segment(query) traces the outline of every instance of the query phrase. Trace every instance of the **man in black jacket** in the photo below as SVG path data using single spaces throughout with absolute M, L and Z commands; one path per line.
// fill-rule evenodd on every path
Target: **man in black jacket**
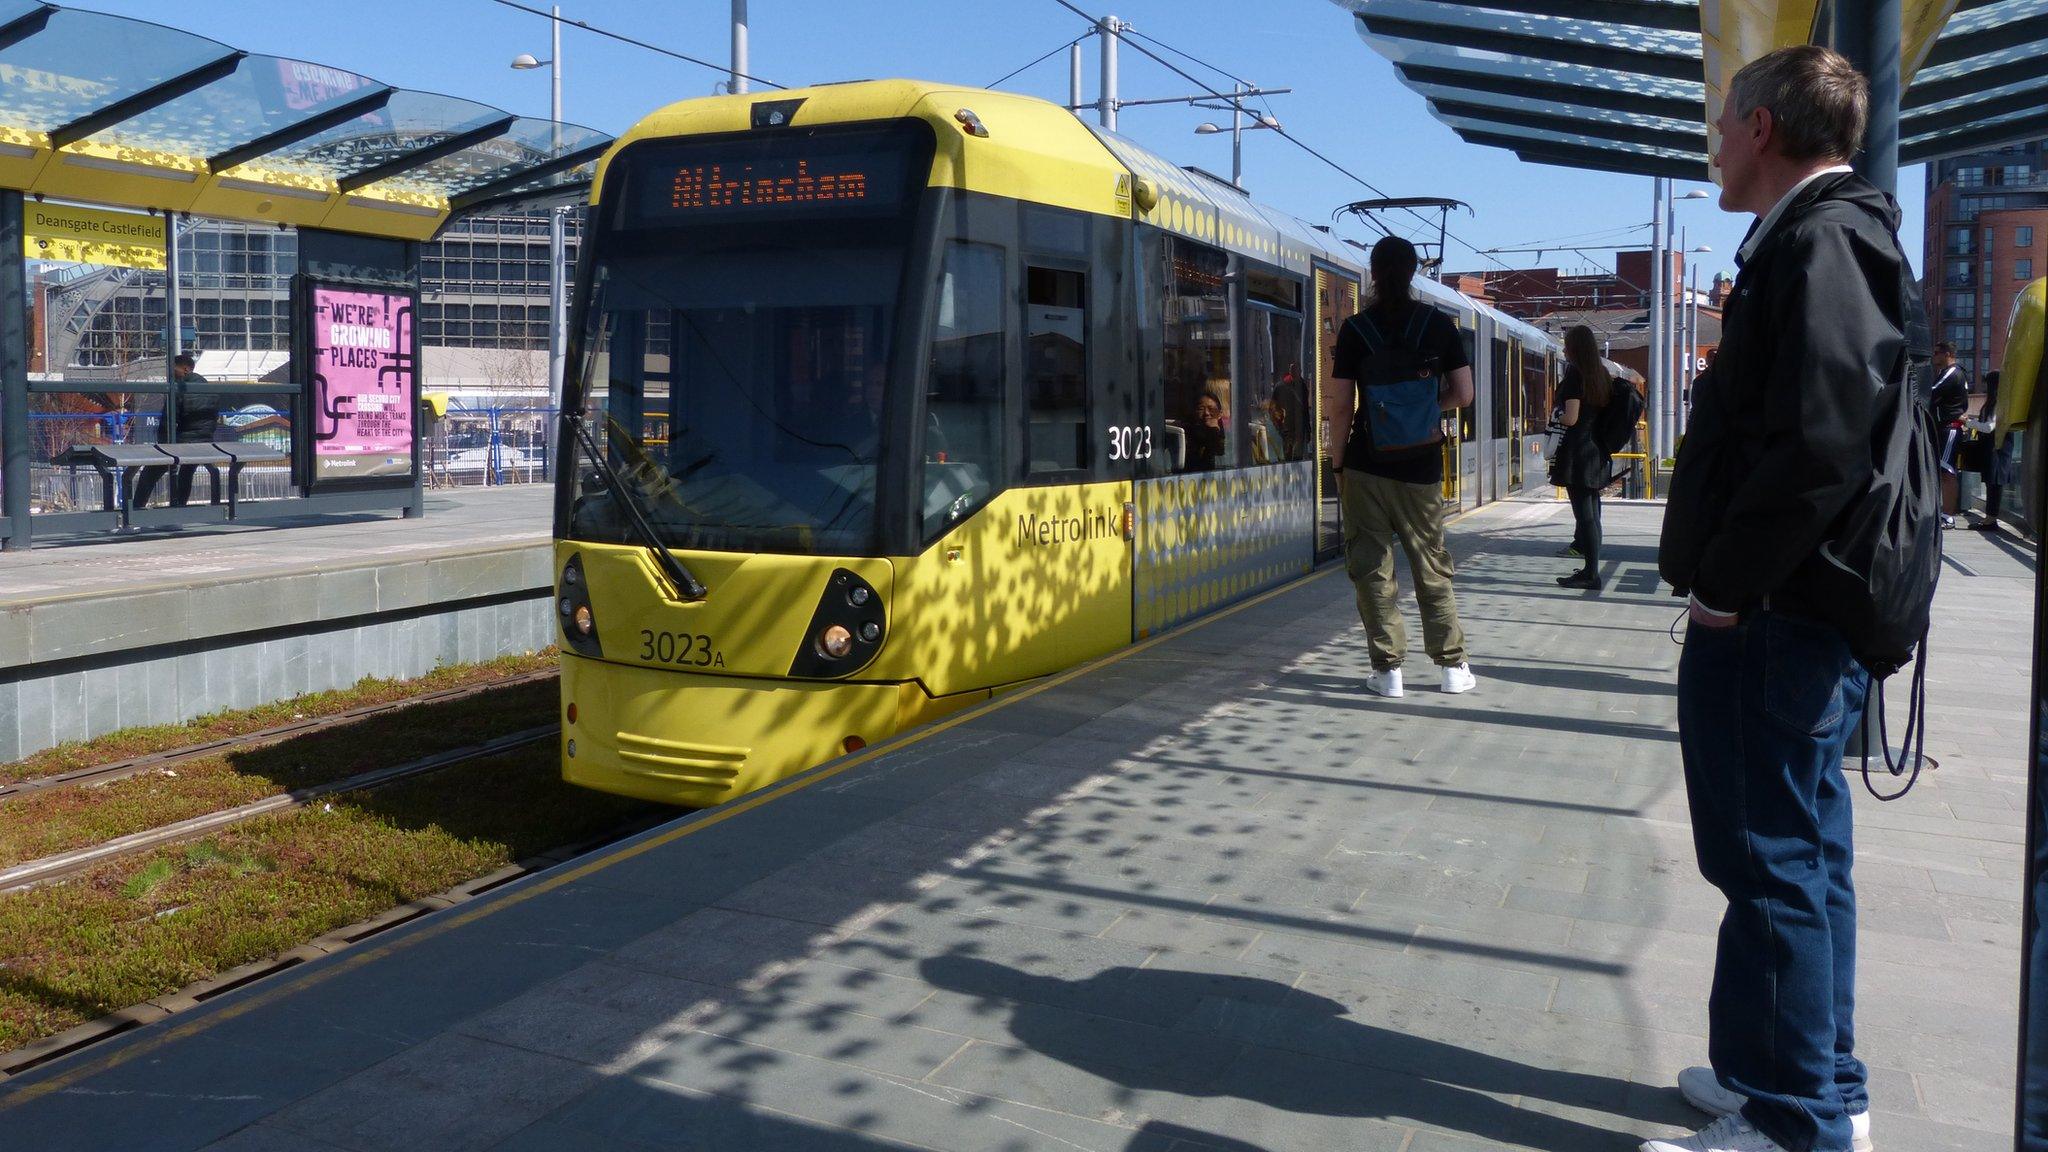
M 1855 899 L 1851 873 L 1851 807 L 1840 756 L 1869 686 L 1844 637 L 1816 611 L 1811 575 L 1837 516 L 1872 482 L 1871 443 L 1878 390 L 1904 370 L 1907 320 L 1918 304 L 1896 235 L 1900 215 L 1893 200 L 1850 171 L 1867 121 L 1868 83 L 1839 54 L 1803 45 L 1762 56 L 1733 77 L 1720 119 L 1721 205 L 1760 217 L 1742 246 L 1718 358 L 1695 388 L 1692 419 L 1674 474 L 1660 550 L 1661 574 L 1690 600 L 1690 622 L 1678 677 L 1680 735 L 1696 849 L 1702 874 L 1727 896 L 1709 1002 L 1709 1068 L 1687 1069 L 1678 1084 L 1690 1102 L 1722 1118 L 1685 1141 L 1649 1141 L 1646 1152 L 1843 1152 L 1870 1147 L 1866 1071 L 1853 1049 Z

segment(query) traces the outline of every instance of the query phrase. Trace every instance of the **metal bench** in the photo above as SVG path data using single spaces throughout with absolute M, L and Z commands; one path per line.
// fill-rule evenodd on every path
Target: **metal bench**
M 288 455 L 275 447 L 256 443 L 228 442 L 167 443 L 163 444 L 102 444 L 74 445 L 63 458 L 67 462 L 89 462 L 103 477 L 104 509 L 120 512 L 120 526 L 125 529 L 131 526 L 134 469 L 148 467 L 205 467 L 210 474 L 210 504 L 221 504 L 222 483 L 219 468 L 228 467 L 226 490 L 229 520 L 236 518 L 240 472 L 247 464 L 284 461 Z

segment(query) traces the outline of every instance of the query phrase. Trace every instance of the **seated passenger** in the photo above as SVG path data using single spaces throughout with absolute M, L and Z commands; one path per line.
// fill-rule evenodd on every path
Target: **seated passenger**
M 1227 466 L 1227 434 L 1224 424 L 1224 406 L 1220 397 L 1213 391 L 1207 391 L 1197 401 L 1194 421 L 1186 428 L 1188 440 L 1187 471 L 1208 471 Z

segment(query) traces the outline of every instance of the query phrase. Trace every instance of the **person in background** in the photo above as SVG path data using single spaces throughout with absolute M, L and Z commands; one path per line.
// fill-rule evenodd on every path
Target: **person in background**
M 1365 686 L 1377 696 L 1403 696 L 1401 668 L 1406 652 L 1406 635 L 1397 601 L 1394 550 L 1397 539 L 1410 561 L 1428 654 L 1441 670 L 1441 688 L 1449 694 L 1470 691 L 1477 683 L 1468 665 L 1452 582 L 1456 566 L 1444 542 L 1441 444 L 1432 442 L 1419 451 L 1383 452 L 1373 449 L 1366 414 L 1356 402 L 1371 354 L 1356 317 L 1344 324 L 1334 350 L 1332 377 L 1324 392 L 1330 459 L 1342 461 L 1340 488 L 1346 569 L 1356 588 L 1357 605 L 1366 630 L 1372 669 Z M 1455 326 L 1448 317 L 1413 298 L 1411 285 L 1420 260 L 1415 247 L 1403 238 L 1385 237 L 1371 251 L 1372 300 L 1363 313 L 1380 333 L 1404 333 L 1415 318 L 1415 309 L 1428 309 L 1416 350 L 1433 361 L 1438 377 L 1437 412 L 1453 410 L 1473 402 L 1473 375 Z
M 2001 372 L 1994 370 L 1984 374 L 1985 394 L 1978 418 L 1969 422 L 1977 432 L 1990 439 L 1982 458 L 1981 476 L 1985 491 L 1985 508 L 1980 520 L 1971 527 L 1975 530 L 1993 534 L 2001 532 L 2000 519 L 2003 489 L 2014 471 L 2013 457 L 2014 437 L 2001 435 L 1996 425 L 1996 411 Z
M 1857 1152 L 1871 1148 L 1868 1071 L 1854 1051 L 1856 924 L 1852 803 L 1842 755 L 1869 688 L 1869 676 L 1817 597 L 1828 534 L 1843 512 L 1870 492 L 1879 389 L 1903 366 L 1915 294 L 1898 236 L 1899 205 L 1850 169 L 1868 122 L 1869 84 L 1843 56 L 1818 45 L 1799 45 L 1764 54 L 1733 75 L 1718 121 L 1722 208 L 1759 218 L 1741 246 L 1719 354 L 1695 387 L 1691 423 L 1675 464 L 1660 545 L 1659 572 L 1690 604 L 1677 682 L 1679 738 L 1696 856 L 1703 877 L 1725 896 L 1707 1013 L 1709 1066 L 1686 1068 L 1676 1078 L 1685 1099 L 1716 1119 L 1691 1137 L 1644 1142 L 1643 1152 Z
M 1567 331 L 1564 342 L 1566 370 L 1556 396 L 1561 408 L 1558 422 L 1566 428 L 1553 461 L 1552 481 L 1567 490 L 1575 522 L 1573 549 L 1584 560 L 1580 570 L 1557 580 L 1562 587 L 1598 591 L 1601 587 L 1598 564 L 1602 539 L 1600 495 L 1611 477 L 1612 459 L 1602 450 L 1594 434 L 1598 414 L 1606 407 L 1613 393 L 1613 380 L 1599 353 L 1597 338 L 1590 327 L 1578 324 Z
M 1931 365 L 1935 374 L 1931 388 L 1930 399 L 1941 434 L 1940 462 L 1942 493 L 1942 527 L 1952 527 L 1959 496 L 1959 467 L 1957 458 L 1963 436 L 1963 421 L 1968 409 L 1969 389 L 1967 376 L 1957 362 L 1955 344 L 1942 340 L 1935 347 Z
M 176 405 L 176 443 L 207 443 L 212 441 L 218 428 L 218 410 L 213 395 L 191 392 L 192 385 L 209 383 L 207 378 L 195 372 L 195 359 L 189 353 L 180 353 L 173 360 L 173 380 L 177 383 L 170 401 Z M 146 506 L 157 484 L 172 465 L 152 465 L 138 470 L 130 506 L 138 508 Z M 171 485 L 170 506 L 183 507 L 189 503 L 197 465 L 178 466 Z

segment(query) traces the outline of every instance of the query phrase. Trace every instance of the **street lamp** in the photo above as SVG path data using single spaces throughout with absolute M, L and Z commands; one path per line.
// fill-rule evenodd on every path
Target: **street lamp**
M 1246 129 L 1263 129 L 1280 130 L 1282 126 L 1276 118 L 1269 114 L 1251 115 L 1251 123 L 1247 126 L 1244 121 L 1248 114 L 1243 111 L 1240 98 L 1227 105 L 1195 104 L 1199 107 L 1231 111 L 1233 121 L 1228 129 L 1209 121 L 1196 127 L 1195 132 L 1202 135 L 1219 134 L 1227 130 L 1231 133 L 1233 142 L 1231 183 L 1242 191 L 1242 135 Z M 1234 93 L 1242 94 L 1245 85 L 1234 85 Z
M 549 465 L 553 467 L 556 444 L 555 426 L 559 421 L 563 392 L 566 333 L 566 208 L 556 207 L 550 211 L 550 248 L 548 366 L 549 405 L 557 416 L 549 425 L 547 444 Z M 523 53 L 512 59 L 510 66 L 517 70 L 532 70 L 546 65 L 551 71 L 551 153 L 558 156 L 562 148 L 561 29 L 560 7 L 553 6 L 551 18 L 551 57 L 545 61 L 535 59 L 531 54 Z

